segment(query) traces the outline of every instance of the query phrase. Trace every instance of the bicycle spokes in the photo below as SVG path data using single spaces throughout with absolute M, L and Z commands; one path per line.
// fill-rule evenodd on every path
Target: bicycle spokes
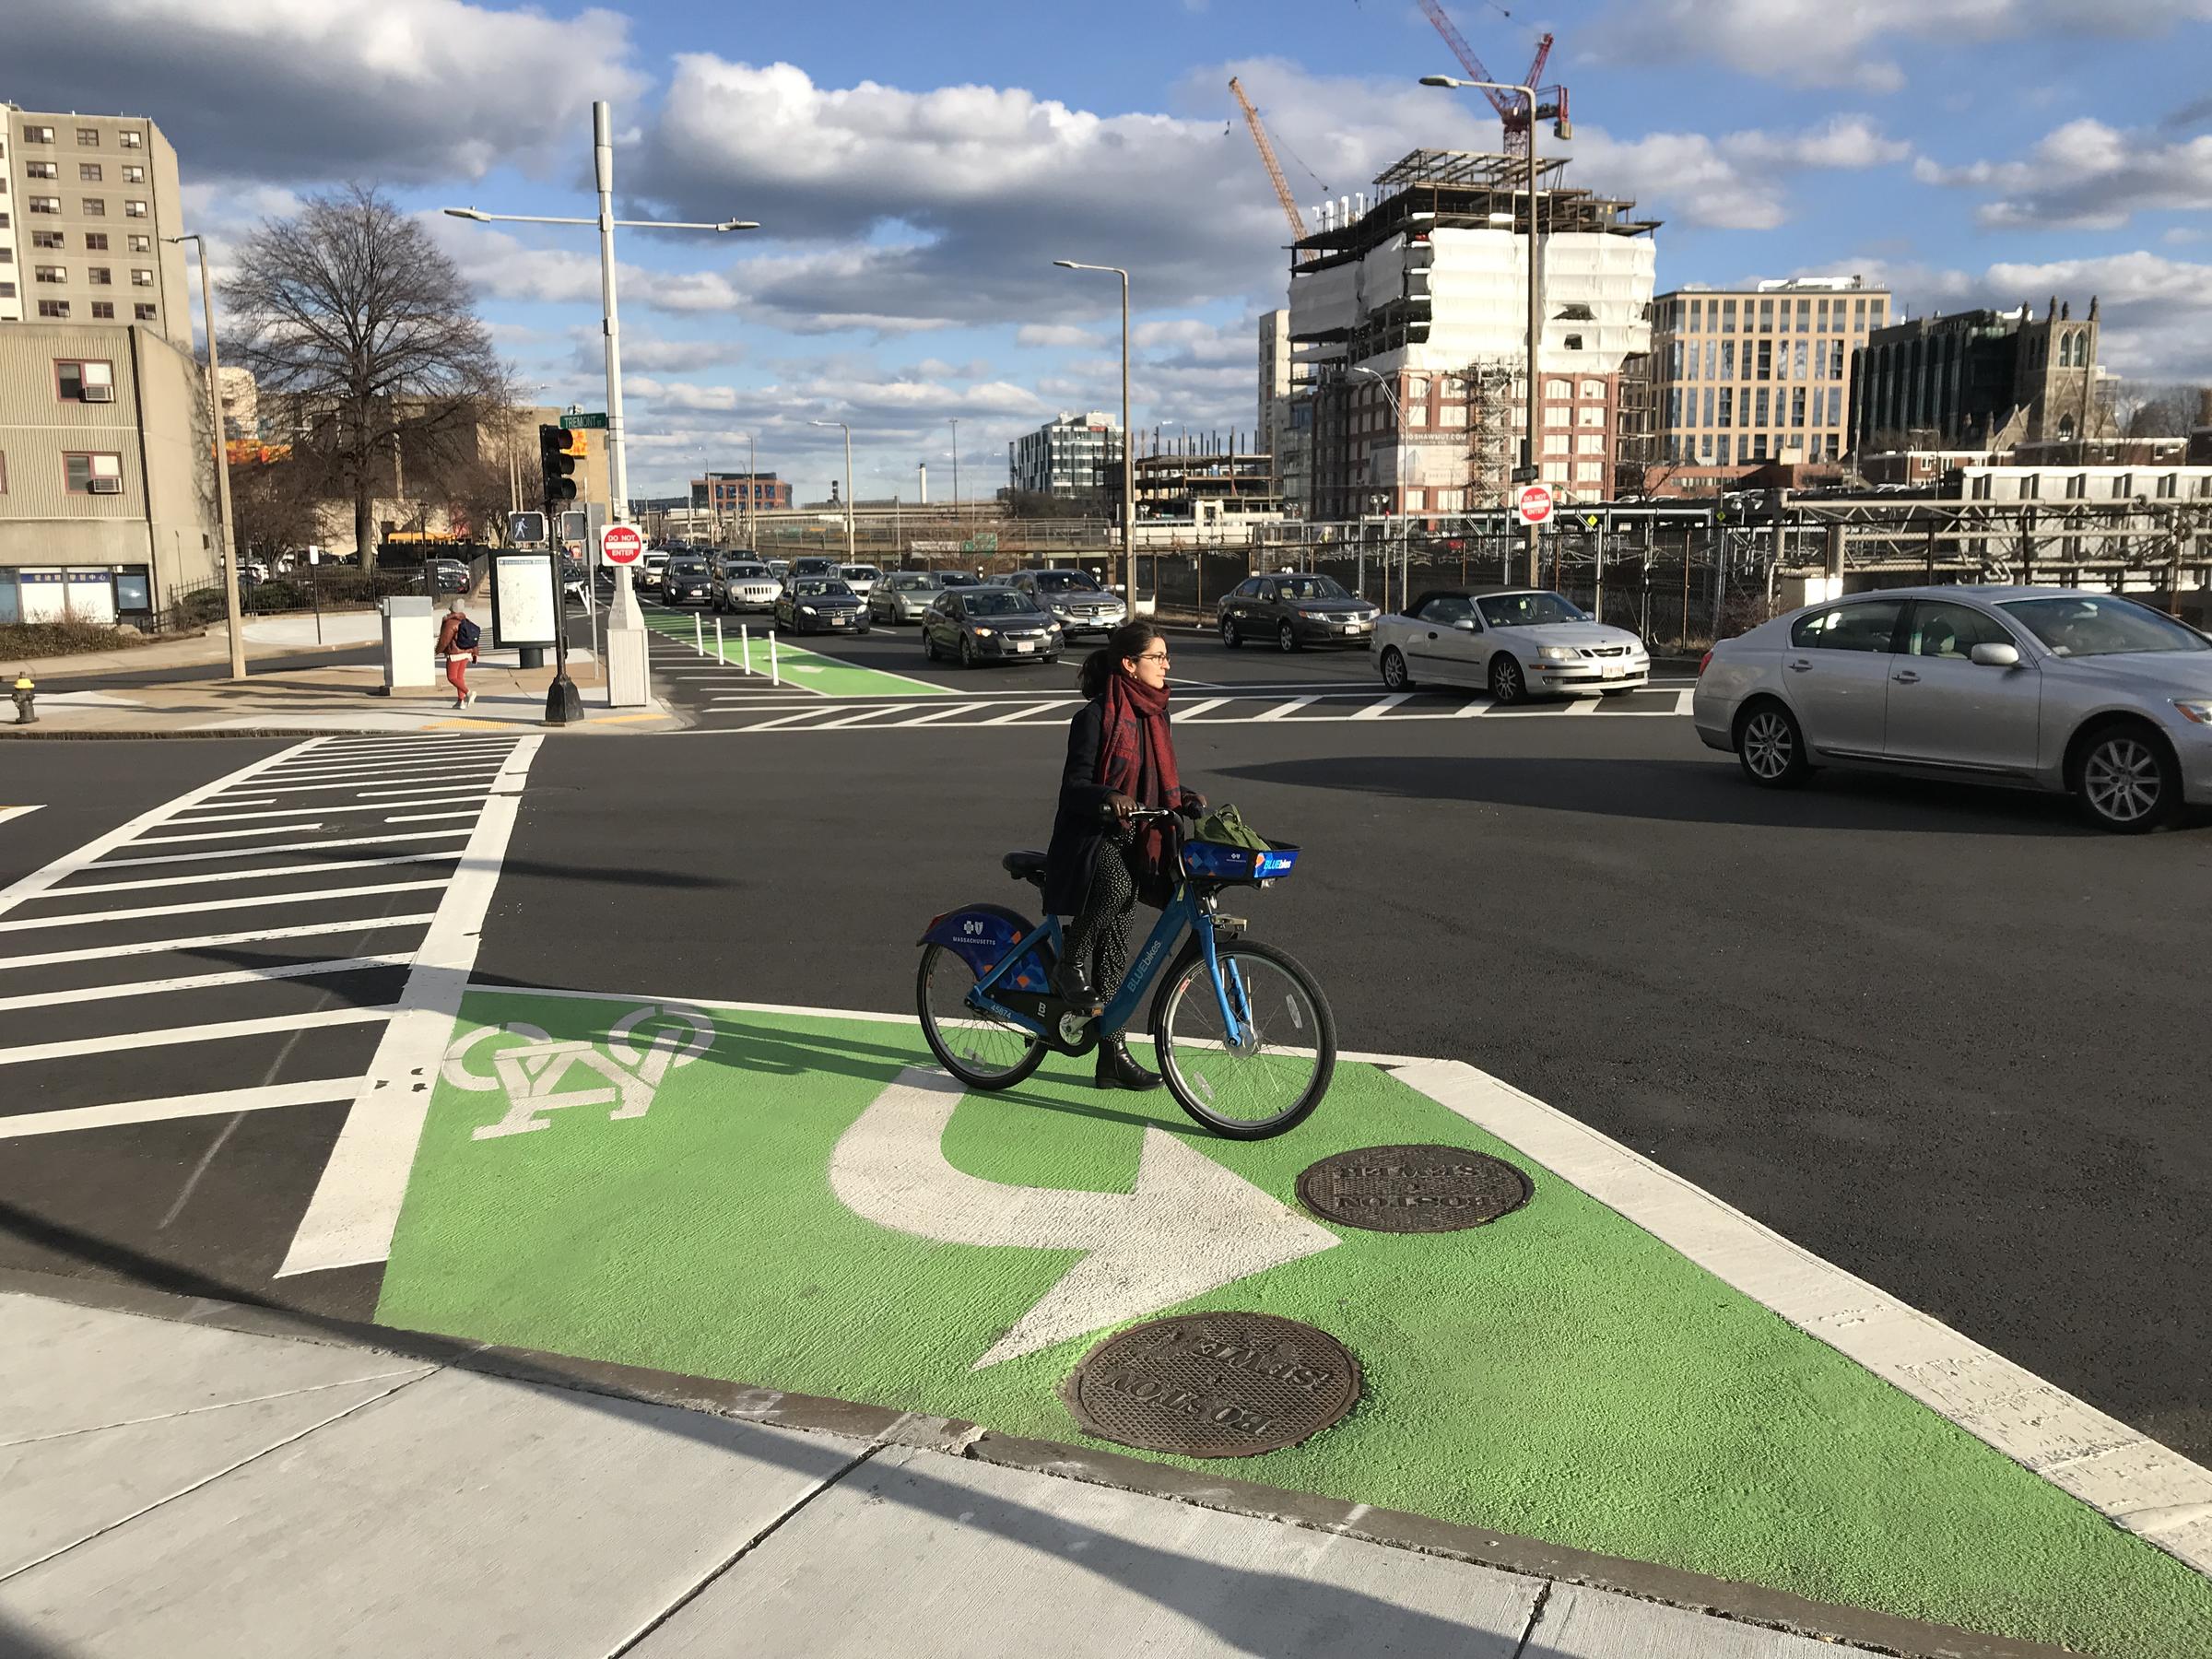
M 1334 1053 L 1313 994 L 1300 974 L 1247 947 L 1230 946 L 1218 951 L 1218 976 L 1209 972 L 1202 956 L 1189 959 L 1169 989 L 1158 1031 L 1160 1063 L 1208 1114 L 1227 1124 L 1256 1128 L 1308 1109 L 1316 1083 L 1324 1083 Z

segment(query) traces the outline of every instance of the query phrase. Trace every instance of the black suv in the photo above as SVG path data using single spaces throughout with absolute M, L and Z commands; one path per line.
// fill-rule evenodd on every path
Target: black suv
M 712 600 L 713 584 L 712 572 L 705 559 L 690 555 L 678 555 L 670 559 L 663 572 L 660 594 L 663 603 L 670 606 L 704 605 Z
M 1363 649 L 1371 646 L 1379 607 L 1348 593 L 1333 577 L 1298 572 L 1278 572 L 1253 577 L 1221 598 L 1217 610 L 1221 641 L 1232 649 L 1250 640 L 1275 643 L 1283 652 L 1323 644 L 1349 645 Z

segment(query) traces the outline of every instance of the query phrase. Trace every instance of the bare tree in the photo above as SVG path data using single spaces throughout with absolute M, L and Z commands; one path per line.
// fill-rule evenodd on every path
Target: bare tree
M 311 458 L 235 462 L 230 466 L 234 533 L 241 554 L 273 554 L 320 541 L 320 502 L 326 498 Z
M 264 222 L 238 249 L 238 276 L 221 285 L 228 325 L 221 347 L 226 359 L 253 370 L 264 395 L 291 396 L 341 494 L 351 499 L 357 547 L 364 571 L 373 571 L 376 554 L 374 503 L 380 482 L 394 477 L 401 456 L 438 458 L 475 453 L 479 429 L 501 399 L 501 370 L 461 272 L 418 224 L 372 189 L 353 185 L 309 199 L 298 216 Z
M 2118 434 L 2129 438 L 2187 437 L 2194 424 L 2198 402 L 2197 389 L 2186 383 L 2169 384 L 2130 381 L 2120 383 L 2111 394 Z

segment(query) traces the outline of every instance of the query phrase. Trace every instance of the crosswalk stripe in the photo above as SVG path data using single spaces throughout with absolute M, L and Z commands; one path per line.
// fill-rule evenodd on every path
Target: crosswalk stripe
M 1355 712 L 1349 718 L 1357 720 L 1379 719 L 1388 711 L 1409 700 L 1412 693 L 1397 693 L 1389 696 L 1375 703 Z
M 1678 692 L 1673 713 L 1678 716 L 1689 716 L 1693 713 L 1694 695 L 1694 688 Z
M 235 970 L 149 981 L 130 982 L 0 997 L 0 1011 L 112 1000 L 124 997 L 233 986 L 280 979 L 330 975 L 406 965 L 411 959 L 413 952 L 274 964 L 262 968 Z
M 120 1039 L 112 1035 L 0 1049 L 0 1066 L 67 1058 L 108 1052 L 121 1044 L 133 1050 L 368 1023 L 391 1018 L 392 1009 L 385 1006 L 335 1008 L 194 1026 L 134 1031 Z
M 172 938 L 0 958 L 0 971 L 112 958 L 197 950 L 235 944 L 256 943 L 334 934 L 363 933 L 404 926 L 426 925 L 435 920 L 435 912 L 368 918 L 357 918 L 274 929 L 259 929 L 183 938 Z
M 375 858 L 324 861 L 307 864 L 100 883 L 50 889 L 39 899 L 159 888 L 164 890 L 176 887 L 242 880 L 276 879 L 299 876 L 314 876 L 331 872 L 453 860 L 460 855 L 457 852 L 418 853 Z
M 218 899 L 167 905 L 35 917 L 0 922 L 0 933 L 137 920 L 196 912 L 371 897 L 377 894 L 441 889 L 448 884 L 445 877 L 424 880 Z M 65 889 L 65 896 L 84 889 Z
M 298 808 L 233 813 L 210 813 L 172 820 L 181 825 L 292 818 L 303 813 L 330 814 L 367 812 L 388 812 L 395 806 L 423 806 L 450 805 L 480 806 L 484 797 L 477 794 L 450 794 L 429 800 L 400 803 L 386 801 L 360 802 L 342 805 L 324 804 Z M 188 837 L 146 837 L 147 841 L 194 839 Z M 281 830 L 295 827 L 288 824 L 276 824 L 271 829 Z
M 1591 715 L 1596 713 L 1600 705 L 1601 699 L 1585 697 L 1578 699 L 1562 712 L 1568 715 Z
M 0 823 L 4 823 L 39 810 L 39 805 L 0 806 Z
M 990 706 L 988 702 L 970 702 L 951 707 L 928 710 L 913 718 L 897 723 L 900 730 L 942 723 L 956 716 L 971 713 Z
M 206 1115 L 211 1115 L 352 1100 L 367 1086 L 367 1078 L 328 1079 L 26 1113 L 0 1118 L 0 1138 L 15 1138 Z
M 1182 711 L 1174 712 L 1173 718 L 1178 721 L 1187 722 L 1197 718 L 1217 708 L 1222 706 L 1234 700 L 1228 697 L 1216 697 L 1200 702 Z
M 1075 706 L 1081 700 L 1067 700 L 1064 699 L 1030 705 L 976 723 L 982 726 L 994 726 L 1019 724 L 1030 715 L 1043 713 L 1055 709 Z
M 311 850 L 335 849 L 433 840 L 451 840 L 465 836 L 467 831 L 457 827 L 450 830 L 380 834 L 353 838 L 309 841 L 250 848 L 228 848 L 192 853 L 103 861 L 85 867 L 100 871 L 112 869 L 237 858 L 248 858 Z M 247 871 L 241 874 L 250 876 L 264 872 Z
M 1255 723 L 1280 720 L 1294 714 L 1298 711 L 1320 700 L 1316 696 L 1308 696 L 1300 698 L 1266 711 L 1253 717 Z

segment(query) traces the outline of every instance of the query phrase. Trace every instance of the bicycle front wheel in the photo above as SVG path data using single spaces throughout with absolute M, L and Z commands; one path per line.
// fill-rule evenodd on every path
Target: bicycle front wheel
M 1280 1135 L 1300 1124 L 1318 1106 L 1333 1077 L 1336 1048 L 1332 1009 L 1310 973 L 1288 954 L 1254 941 L 1240 940 L 1218 946 L 1219 992 L 1194 941 L 1165 976 L 1154 1002 L 1151 1028 L 1162 1077 L 1178 1103 L 1197 1122 L 1230 1139 L 1257 1139 Z
M 925 1041 L 949 1074 L 971 1088 L 989 1090 L 1013 1087 L 1036 1070 L 1046 1053 L 1045 1042 L 1024 1029 L 969 1007 L 965 999 L 979 976 L 959 954 L 937 943 L 924 947 L 917 974 L 917 1006 Z

